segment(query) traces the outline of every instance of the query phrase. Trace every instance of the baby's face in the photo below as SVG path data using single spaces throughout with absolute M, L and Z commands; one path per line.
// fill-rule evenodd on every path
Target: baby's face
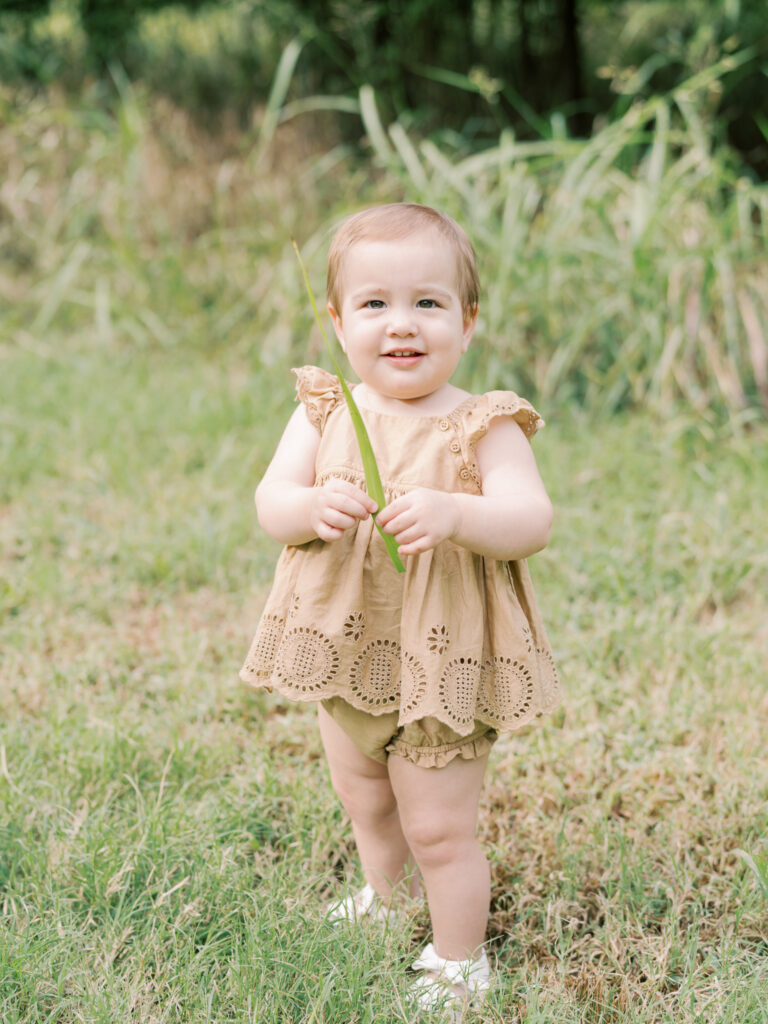
M 352 245 L 344 257 L 340 280 L 341 308 L 328 307 L 339 339 L 355 372 L 368 387 L 388 397 L 404 400 L 418 399 L 431 394 L 447 383 L 471 340 L 476 317 L 465 320 L 458 288 L 457 255 L 438 231 L 426 230 L 392 241 L 365 240 Z

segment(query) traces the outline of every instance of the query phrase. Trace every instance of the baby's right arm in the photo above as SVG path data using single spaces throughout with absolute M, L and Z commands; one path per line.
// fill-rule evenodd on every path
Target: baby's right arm
M 289 420 L 274 456 L 256 491 L 255 498 L 260 525 L 274 539 L 284 544 L 297 545 L 319 538 L 325 541 L 338 540 L 350 528 L 376 510 L 376 503 L 361 489 L 343 479 L 333 479 L 321 487 L 315 487 L 315 461 L 320 442 L 320 433 L 308 420 L 304 406 L 300 405 Z

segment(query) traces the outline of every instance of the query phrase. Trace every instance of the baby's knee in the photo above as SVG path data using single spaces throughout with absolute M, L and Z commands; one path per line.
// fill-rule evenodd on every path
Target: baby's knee
M 433 818 L 426 816 L 403 823 L 403 831 L 409 846 L 421 867 L 451 862 L 464 854 L 468 845 L 476 845 L 474 825 L 459 819 Z
M 397 803 L 388 779 L 352 778 L 332 772 L 332 783 L 334 790 L 351 819 L 362 824 L 371 824 L 389 817 L 397 812 Z

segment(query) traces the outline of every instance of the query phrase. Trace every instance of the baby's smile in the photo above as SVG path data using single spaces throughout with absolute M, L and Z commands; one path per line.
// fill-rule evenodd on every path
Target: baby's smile
M 414 349 L 399 349 L 383 354 L 385 358 L 395 365 L 402 366 L 409 366 L 417 364 L 424 356 L 424 353 Z

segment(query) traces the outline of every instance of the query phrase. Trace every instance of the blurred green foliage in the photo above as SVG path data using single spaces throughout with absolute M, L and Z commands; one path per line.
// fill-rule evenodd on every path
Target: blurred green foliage
M 338 146 L 301 152 L 306 114 L 280 132 L 269 132 L 296 103 L 280 96 L 292 83 L 285 62 L 258 128 L 215 135 L 201 131 L 190 116 L 114 69 L 117 93 L 107 111 L 101 94 L 70 97 L 57 90 L 31 98 L 20 90 L 0 89 L 0 167 L 5 168 L 0 197 L 0 341 L 46 353 L 62 349 L 72 356 L 89 335 L 119 350 L 205 350 L 214 360 L 233 350 L 260 369 L 323 360 L 290 239 L 296 237 L 319 296 L 329 238 L 339 218 L 357 206 L 404 198 L 440 207 L 466 225 L 476 246 L 483 285 L 479 344 L 471 346 L 456 382 L 471 391 L 510 386 L 543 405 L 580 407 L 611 414 L 622 409 L 652 406 L 667 413 L 679 403 L 704 418 L 757 418 L 768 412 L 768 298 L 764 261 L 768 243 L 768 185 L 749 181 L 729 152 L 714 144 L 707 132 L 706 106 L 713 83 L 747 56 L 741 52 L 700 74 L 669 96 L 637 103 L 586 141 L 568 138 L 522 141 L 506 130 L 480 152 L 458 140 L 426 138 L 380 117 L 372 88 L 359 90 L 357 128 L 367 147 Z
M 78 88 L 86 76 L 101 76 L 110 64 L 119 63 L 133 80 L 140 79 L 209 118 L 232 109 L 245 121 L 266 98 L 281 55 L 293 39 L 303 47 L 292 87 L 302 95 L 354 96 L 363 84 L 374 87 L 388 117 L 407 116 L 421 132 L 448 129 L 481 143 L 496 136 L 501 127 L 512 127 L 520 137 L 548 136 L 562 123 L 570 135 L 589 136 L 599 118 L 620 116 L 634 98 L 666 93 L 731 52 L 754 45 L 756 59 L 720 79 L 710 99 L 713 126 L 763 178 L 768 176 L 768 79 L 762 66 L 768 53 L 768 1 L 759 0 L 456 0 L 448 16 L 441 0 L 401 0 L 354 3 L 344 0 L 181 0 L 0 0 L 0 78 L 6 81 L 59 81 Z

